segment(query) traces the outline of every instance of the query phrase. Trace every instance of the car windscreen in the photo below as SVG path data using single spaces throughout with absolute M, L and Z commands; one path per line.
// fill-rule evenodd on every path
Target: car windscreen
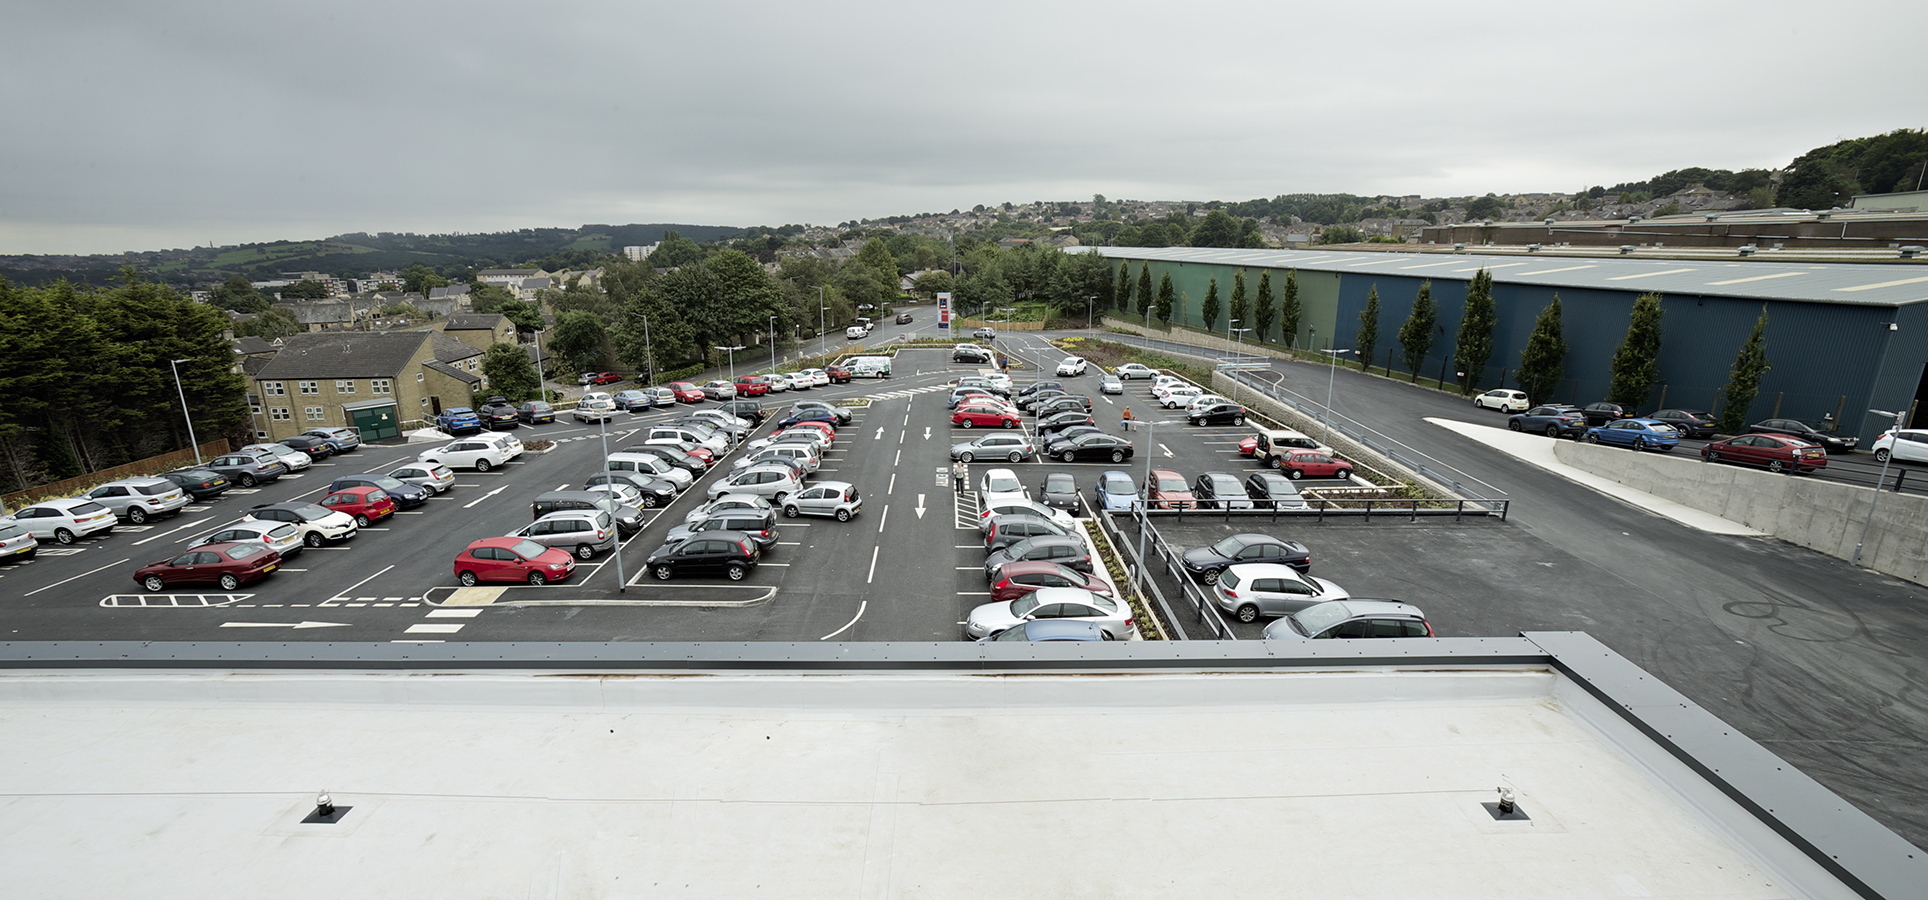
M 1326 602 L 1309 606 L 1290 616 L 1294 627 L 1307 636 L 1314 635 L 1350 617 L 1350 611 L 1342 602 Z
M 307 521 L 317 520 L 330 515 L 331 511 L 316 504 L 309 503 L 296 506 L 291 510 L 298 516 Z
M 1223 557 L 1234 558 L 1238 552 L 1246 546 L 1246 542 L 1238 536 L 1229 536 L 1210 546 L 1211 551 Z
M 1162 492 L 1183 492 L 1188 490 L 1188 484 L 1181 478 L 1166 478 L 1162 477 L 1157 480 L 1157 489 Z
M 994 492 L 1012 492 L 1022 490 L 1022 485 L 1015 475 L 998 474 L 986 479 L 986 490 Z
M 258 545 L 252 544 L 240 544 L 222 551 L 229 558 L 235 560 L 242 560 L 267 551 Z
M 543 545 L 525 539 L 518 542 L 509 549 L 517 555 L 525 559 L 533 559 L 543 554 L 546 549 Z

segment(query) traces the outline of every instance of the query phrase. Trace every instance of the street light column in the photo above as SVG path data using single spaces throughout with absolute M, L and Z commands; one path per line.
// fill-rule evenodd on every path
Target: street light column
M 1322 433 L 1321 443 L 1329 446 L 1329 437 L 1332 414 L 1331 407 L 1333 396 L 1333 387 L 1336 380 L 1336 360 L 1339 355 L 1352 353 L 1352 349 L 1323 349 L 1319 351 L 1328 355 L 1330 361 L 1328 397 L 1325 405 L 1324 416 L 1324 429 Z
M 190 444 L 193 449 L 197 466 L 203 462 L 198 450 L 198 442 L 193 431 L 191 416 L 185 398 L 184 391 L 178 370 L 178 363 L 193 361 L 190 359 L 170 360 L 170 365 L 177 383 L 177 392 L 182 403 L 184 418 L 189 432 Z
M 827 339 L 825 313 L 827 309 L 822 286 L 815 286 L 819 294 L 820 318 L 820 365 L 827 357 Z
M 1867 534 L 1884 484 L 1893 458 L 1893 449 L 1891 448 L 1888 458 L 1883 460 L 1882 470 L 1873 491 L 1867 515 L 1851 559 L 1851 565 L 1858 566 Z M 1890 434 L 1895 435 L 1895 445 L 1900 443 L 1899 430 L 1905 417 L 1905 411 L 1892 413 L 1884 410 L 1876 410 L 1870 409 L 1869 413 L 1894 416 L 1894 423 Z
M 1147 435 L 1145 450 L 1146 465 L 1144 479 L 1140 489 L 1141 496 L 1136 500 L 1139 514 L 1139 523 L 1140 537 L 1137 555 L 1137 565 L 1133 579 L 1133 590 L 1142 594 L 1142 576 L 1145 566 L 1146 536 L 1149 526 L 1149 498 L 1152 459 L 1150 449 L 1153 444 L 1152 431 L 1156 426 L 1169 423 L 1164 421 L 1145 423 Z
M 776 374 L 777 370 L 776 345 L 774 330 L 774 325 L 776 317 L 773 313 L 769 318 L 769 338 L 771 346 L 772 368 L 772 375 Z

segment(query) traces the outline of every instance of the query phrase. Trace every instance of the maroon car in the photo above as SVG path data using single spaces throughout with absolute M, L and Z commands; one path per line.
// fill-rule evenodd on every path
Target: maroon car
M 217 586 L 224 591 L 233 591 L 245 584 L 260 580 L 277 569 L 281 561 L 280 554 L 257 543 L 223 542 L 195 547 L 175 557 L 145 565 L 134 573 L 133 579 L 149 592 L 159 592 L 169 587 L 203 584 Z
M 1008 563 L 999 571 L 1000 579 L 992 585 L 991 595 L 993 602 L 1005 602 L 1044 587 L 1067 587 L 1080 588 L 1109 596 L 1112 588 L 1094 574 L 1087 574 L 1055 562 L 1039 560 Z
M 1791 469 L 1798 473 L 1815 471 L 1827 467 L 1827 453 L 1824 448 L 1811 442 L 1789 436 L 1772 434 L 1743 434 L 1704 445 L 1700 453 L 1708 462 L 1727 462 L 1764 467 L 1774 472 L 1784 472 Z

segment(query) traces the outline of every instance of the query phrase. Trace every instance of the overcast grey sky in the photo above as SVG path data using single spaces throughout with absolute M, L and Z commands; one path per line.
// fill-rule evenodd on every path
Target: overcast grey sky
M 85 253 L 322 237 L 350 231 L 476 232 L 589 223 L 819 224 L 1013 201 L 1111 199 L 1240 200 L 1301 191 L 1440 195 L 1575 190 L 1688 167 L 1778 167 L 1819 144 L 1922 125 L 1920 41 L 1928 3 L 1527 2 L 919 3 L 397 2 L 22 2 L 8 5 L 0 80 L 8 138 L 0 143 L 0 253 Z

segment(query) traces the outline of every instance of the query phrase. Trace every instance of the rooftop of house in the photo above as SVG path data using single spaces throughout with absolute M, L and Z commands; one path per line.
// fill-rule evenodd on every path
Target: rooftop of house
M 428 338 L 429 331 L 373 332 L 341 331 L 296 334 L 286 337 L 282 349 L 253 377 L 264 380 L 397 377 Z

